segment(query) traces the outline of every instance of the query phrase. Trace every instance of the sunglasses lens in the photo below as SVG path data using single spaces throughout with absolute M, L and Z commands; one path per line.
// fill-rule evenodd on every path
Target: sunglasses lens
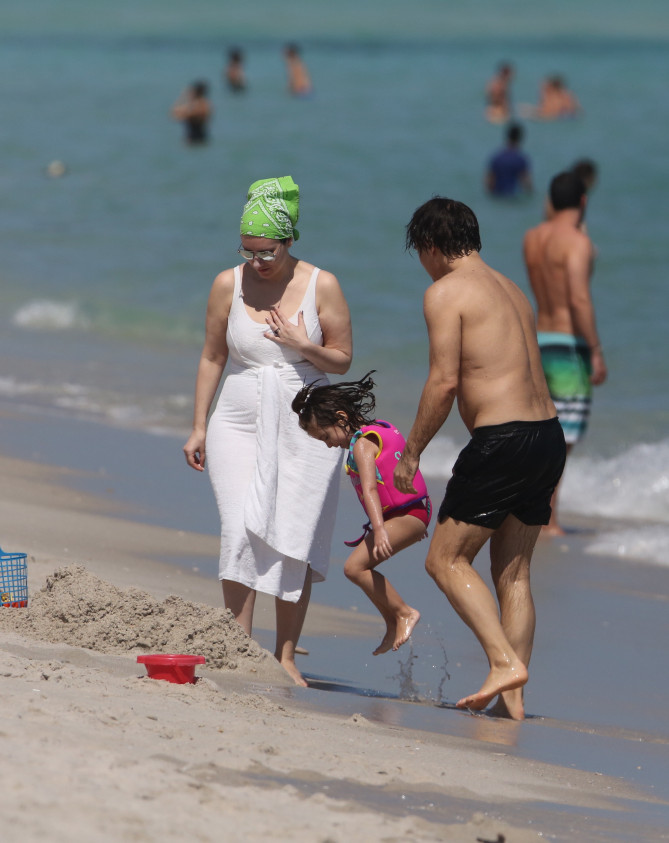
M 241 248 L 237 251 L 244 259 L 251 261 L 256 258 L 266 261 L 274 261 L 276 256 L 273 250 L 266 250 L 255 252 Z

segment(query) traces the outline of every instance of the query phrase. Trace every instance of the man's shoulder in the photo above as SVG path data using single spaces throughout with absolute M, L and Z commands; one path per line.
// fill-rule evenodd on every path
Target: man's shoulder
M 545 220 L 526 230 L 524 237 L 526 243 L 536 240 L 544 236 L 548 233 L 549 229 L 548 230 L 549 221 Z

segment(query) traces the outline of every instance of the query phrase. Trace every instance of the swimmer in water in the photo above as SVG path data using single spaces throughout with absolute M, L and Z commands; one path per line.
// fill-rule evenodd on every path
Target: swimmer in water
M 288 77 L 288 90 L 293 96 L 300 97 L 307 97 L 311 95 L 313 91 L 311 80 L 306 67 L 300 56 L 298 47 L 294 44 L 288 44 L 284 50 L 284 55 Z
M 208 99 L 208 84 L 203 81 L 196 81 L 179 98 L 172 108 L 171 115 L 174 119 L 183 123 L 185 130 L 185 142 L 190 145 L 205 144 L 208 140 L 208 127 L 212 112 L 211 106 Z
M 502 63 L 499 67 L 497 72 L 488 83 L 486 89 L 486 120 L 495 123 L 504 123 L 512 117 L 510 88 L 513 77 L 513 67 L 507 63 Z

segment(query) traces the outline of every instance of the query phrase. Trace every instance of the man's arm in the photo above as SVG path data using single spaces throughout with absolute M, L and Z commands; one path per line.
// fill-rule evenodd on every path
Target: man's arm
M 569 302 L 575 334 L 584 338 L 590 350 L 592 366 L 591 382 L 596 385 L 603 383 L 607 375 L 607 371 L 597 330 L 595 316 L 590 287 L 590 274 L 592 263 L 592 246 L 587 236 L 583 235 L 576 248 L 570 249 L 567 261 L 567 267 L 569 290 Z
M 461 346 L 461 317 L 460 312 L 447 285 L 452 282 L 441 281 L 429 288 L 424 298 L 424 313 L 429 339 L 429 374 L 422 392 L 415 420 L 408 437 L 406 447 L 394 473 L 394 481 L 397 489 L 404 493 L 414 493 L 413 480 L 418 469 L 421 454 L 448 417 L 456 397 L 459 378 Z

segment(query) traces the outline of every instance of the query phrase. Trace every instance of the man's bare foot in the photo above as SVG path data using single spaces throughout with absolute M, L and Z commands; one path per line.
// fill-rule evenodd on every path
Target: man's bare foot
M 401 646 L 409 640 L 413 630 L 420 618 L 420 614 L 417 610 L 411 609 L 410 614 L 406 616 L 401 617 L 397 624 L 397 633 L 392 648 L 395 652 Z
M 393 645 L 396 633 L 396 626 L 393 624 L 387 624 L 386 634 L 377 648 L 373 652 L 374 656 L 385 653 L 394 648 Z
M 457 708 L 466 708 L 477 711 L 483 710 L 491 701 L 495 697 L 503 692 L 519 688 L 527 682 L 528 678 L 527 670 L 522 662 L 518 661 L 502 668 L 492 668 L 480 690 L 476 693 L 463 698 L 456 703 Z
M 566 535 L 566 531 L 561 527 L 559 523 L 555 522 L 547 525 L 542 526 L 540 535 L 548 538 L 553 537 L 558 537 Z
M 308 687 L 308 683 L 297 668 L 294 661 L 286 659 L 282 661 L 280 659 L 280 664 L 291 677 L 297 686 Z

